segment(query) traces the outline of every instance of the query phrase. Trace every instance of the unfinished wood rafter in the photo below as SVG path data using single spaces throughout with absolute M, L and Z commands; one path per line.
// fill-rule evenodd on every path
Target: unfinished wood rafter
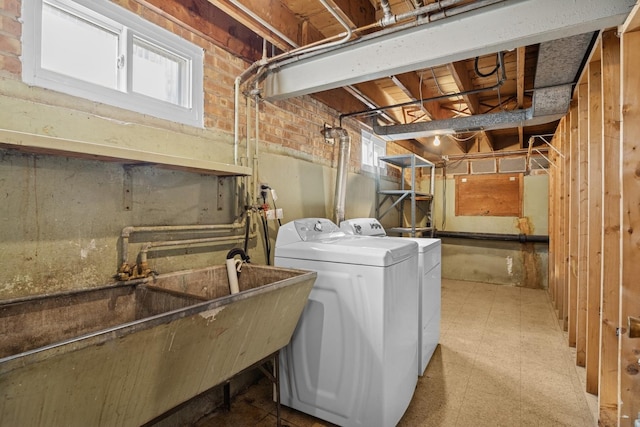
M 465 61 L 457 61 L 447 65 L 447 68 L 451 74 L 458 88 L 458 92 L 463 92 L 471 90 L 474 86 L 467 69 Z M 468 107 L 471 114 L 479 114 L 480 104 L 478 94 L 464 94 L 461 95 Z
M 137 0 L 142 4 L 167 19 L 191 31 L 227 51 L 232 53 L 241 58 L 250 62 L 258 60 L 262 55 L 262 40 L 251 31 L 226 14 L 220 9 L 206 0 L 182 0 L 178 1 L 158 0 Z
M 407 95 L 416 100 L 437 96 L 427 89 L 425 85 L 421 85 L 421 79 L 417 74 L 413 72 L 398 74 L 394 76 L 402 86 L 402 88 L 408 91 Z M 434 120 L 449 117 L 449 114 L 441 108 L 439 103 L 435 101 L 430 101 L 422 103 L 422 104 L 430 119 Z

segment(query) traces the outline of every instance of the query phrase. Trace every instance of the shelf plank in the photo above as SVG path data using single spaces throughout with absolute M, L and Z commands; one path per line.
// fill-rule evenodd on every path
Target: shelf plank
M 0 129 L 0 147 L 15 149 L 26 152 L 40 154 L 50 154 L 87 159 L 120 162 L 134 164 L 156 164 L 160 166 L 199 173 L 223 176 L 250 176 L 252 172 L 249 167 L 178 156 L 143 150 L 134 149 L 106 144 L 62 138 L 39 134 L 29 133 L 5 129 Z

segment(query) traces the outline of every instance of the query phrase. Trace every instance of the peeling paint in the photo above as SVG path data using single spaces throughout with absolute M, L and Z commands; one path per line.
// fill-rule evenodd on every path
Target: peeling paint
M 91 239 L 91 240 L 88 246 L 84 248 L 81 247 L 80 254 L 81 259 L 85 259 L 87 258 L 90 251 L 96 249 L 96 244 L 95 239 Z
M 215 320 L 217 314 L 223 311 L 226 307 L 227 306 L 223 306 L 221 307 L 215 308 L 211 310 L 206 311 L 199 313 L 199 315 L 207 320 L 207 324 Z
M 511 256 L 507 256 L 506 259 L 507 272 L 509 276 L 513 276 L 513 259 Z

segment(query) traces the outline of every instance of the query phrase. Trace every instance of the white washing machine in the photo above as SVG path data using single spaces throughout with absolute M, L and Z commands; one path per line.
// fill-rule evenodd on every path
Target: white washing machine
M 418 328 L 418 375 L 422 376 L 438 344 L 440 335 L 441 305 L 441 239 L 423 238 L 386 237 L 390 239 L 414 240 L 419 246 L 418 276 L 419 280 L 419 304 L 418 311 L 419 315 Z M 370 236 L 385 237 L 386 233 L 379 221 L 374 218 L 359 218 L 343 221 L 340 225 L 341 230 L 348 234 L 360 236 Z
M 417 246 L 415 242 L 348 236 L 328 219 L 308 218 L 287 223 L 280 228 L 275 244 L 275 266 L 317 271 L 317 278 L 290 343 L 280 352 L 280 380 L 281 402 L 285 405 L 338 425 L 371 427 L 396 425 L 408 406 L 416 387 L 417 337 L 414 331 L 418 317 L 416 301 L 418 297 Z

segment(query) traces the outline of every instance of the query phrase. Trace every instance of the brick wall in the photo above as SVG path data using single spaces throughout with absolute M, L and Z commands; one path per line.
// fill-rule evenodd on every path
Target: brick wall
M 0 71 L 2 75 L 17 76 L 21 75 L 21 65 L 19 57 L 21 53 L 21 47 L 20 38 L 22 29 L 19 20 L 21 4 L 20 0 L 0 0 Z

